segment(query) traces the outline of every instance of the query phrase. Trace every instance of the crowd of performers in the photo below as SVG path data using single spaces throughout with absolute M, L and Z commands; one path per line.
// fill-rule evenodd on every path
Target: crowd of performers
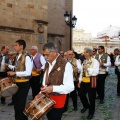
M 69 98 L 71 98 L 73 103 L 73 110 L 77 112 L 78 108 L 77 98 L 79 95 L 83 107 L 80 112 L 83 113 L 88 110 L 88 114 L 87 119 L 92 119 L 95 113 L 95 105 L 96 99 L 100 99 L 99 104 L 104 104 L 105 92 L 105 80 L 108 74 L 109 67 L 112 65 L 115 65 L 115 74 L 117 74 L 118 81 L 117 86 L 117 96 L 120 96 L 120 51 L 117 47 L 114 51 L 114 56 L 111 62 L 111 56 L 106 53 L 104 46 L 100 46 L 97 48 L 84 48 L 83 53 L 79 55 L 75 52 L 71 50 L 64 52 L 62 51 L 58 52 L 57 45 L 53 42 L 47 42 L 43 47 L 43 53 L 39 54 L 37 46 L 31 46 L 29 53 L 25 51 L 26 46 L 26 42 L 20 39 L 14 43 L 14 47 L 15 51 L 9 51 L 9 46 L 4 46 L 1 48 L 0 59 L 0 79 L 7 77 L 13 77 L 15 82 L 18 87 L 18 90 L 16 94 L 12 96 L 12 102 L 7 105 L 14 105 L 15 116 L 15 120 L 28 120 L 28 118 L 23 112 L 26 106 L 26 102 L 28 94 L 30 87 L 32 90 L 32 100 L 40 93 L 47 94 L 54 100 L 56 104 L 54 106 L 46 115 L 48 120 L 61 120 L 62 114 L 68 110 Z M 1 96 L 1 104 L 6 105 L 5 98 Z

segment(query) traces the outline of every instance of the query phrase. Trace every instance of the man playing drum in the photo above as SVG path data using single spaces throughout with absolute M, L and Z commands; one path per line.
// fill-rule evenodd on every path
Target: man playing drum
M 30 86 L 29 80 L 31 75 L 33 64 L 31 59 L 30 56 L 27 55 L 24 50 L 26 46 L 26 42 L 23 40 L 17 40 L 15 43 L 14 48 L 18 54 L 16 58 L 15 66 L 9 65 L 8 67 L 16 72 L 11 71 L 9 72 L 8 73 L 9 76 L 14 76 L 15 81 L 18 87 L 19 88 L 17 93 L 13 96 L 14 107 L 15 113 L 15 120 L 28 120 L 28 118 L 24 115 L 23 110 L 25 109 L 26 101 L 26 100 Z
M 66 98 L 66 94 L 67 94 L 74 90 L 73 75 L 73 70 L 71 64 L 68 62 L 58 54 L 58 49 L 55 43 L 51 42 L 47 42 L 43 47 L 43 53 L 47 61 L 46 65 L 45 66 L 45 73 L 43 79 L 43 88 L 41 88 L 41 92 L 44 93 L 49 94 L 50 96 L 56 103 L 51 111 L 47 113 L 47 116 L 48 120 L 61 120 L 61 119 Z
M 2 46 L 0 56 L 0 79 L 7 77 L 7 69 L 5 67 L 5 63 L 8 63 L 9 61 L 9 55 L 8 57 L 9 47 L 7 46 Z M 4 104 L 5 104 L 5 98 L 3 97 L 1 97 L 1 103 Z

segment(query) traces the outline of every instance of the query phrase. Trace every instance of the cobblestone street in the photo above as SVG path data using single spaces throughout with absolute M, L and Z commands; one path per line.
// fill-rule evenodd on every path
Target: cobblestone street
M 116 89 L 117 79 L 115 74 L 114 73 L 114 68 L 112 68 L 111 67 L 110 72 L 106 80 L 105 98 L 105 103 L 101 105 L 97 99 L 96 102 L 96 111 L 94 115 L 94 118 L 91 120 L 120 120 L 120 97 L 117 97 L 116 93 Z M 76 111 L 76 112 L 71 109 L 73 109 L 71 99 L 69 103 L 69 108 L 67 112 L 64 113 L 62 120 L 86 120 L 86 118 L 88 111 L 83 114 L 80 113 L 80 111 L 82 108 L 82 107 L 79 97 L 78 98 L 78 111 Z M 9 105 L 7 104 L 11 102 L 11 98 L 8 98 L 5 105 L 0 104 L 0 120 L 14 120 L 14 113 L 13 106 L 7 106 Z M 31 98 L 31 91 L 30 91 L 28 96 L 27 103 L 30 102 Z M 46 120 L 45 116 L 44 118 L 43 116 L 42 120 Z

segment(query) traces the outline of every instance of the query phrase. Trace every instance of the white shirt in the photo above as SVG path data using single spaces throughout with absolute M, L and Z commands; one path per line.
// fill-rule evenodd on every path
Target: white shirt
M 110 57 L 108 55 L 107 59 L 107 63 L 102 64 L 106 67 L 112 66 L 111 65 Z M 103 54 L 99 54 L 99 61 L 101 62 L 101 59 L 100 58 L 101 58 Z
M 42 54 L 40 57 L 40 62 L 42 65 L 41 69 L 44 69 L 46 61 L 44 57 L 43 56 Z M 33 61 L 34 59 L 35 58 L 37 54 L 36 55 L 31 57 L 33 57 Z
M 16 72 L 16 76 L 18 77 L 29 76 L 31 75 L 33 65 L 33 61 L 31 60 L 29 56 L 26 56 L 25 61 L 25 71 L 22 71 Z M 9 65 L 8 67 L 12 70 L 14 70 L 15 66 Z M 17 61 L 18 61 L 22 54 L 19 54 L 18 59 L 17 57 Z
M 76 59 L 76 65 L 78 69 L 78 73 L 80 73 L 82 69 L 82 67 L 80 61 Z M 71 62 L 71 61 L 70 60 L 70 62 Z M 74 80 L 75 82 L 75 79 Z
M 56 92 L 60 94 L 67 94 L 74 90 L 73 75 L 73 70 L 71 65 L 68 61 L 65 67 L 65 70 L 63 78 L 63 84 L 59 85 L 53 85 L 53 92 Z M 51 65 L 49 62 L 49 67 L 48 76 L 49 74 L 56 63 L 56 61 L 57 57 L 52 63 Z M 43 78 L 43 86 L 45 86 L 45 85 L 46 71 Z
M 115 60 L 115 66 L 119 66 L 120 65 L 120 61 L 118 61 L 120 56 L 120 55 L 118 55 Z
M 94 59 L 94 63 L 93 68 L 89 68 L 87 69 L 90 76 L 97 76 L 99 73 L 99 64 L 98 60 Z M 82 80 L 82 76 L 83 72 L 82 71 L 79 78 L 79 79 L 80 84 Z M 83 71 L 83 69 L 81 70 Z M 82 66 L 83 66 L 83 65 L 82 64 Z
M 6 71 L 5 64 L 5 56 L 3 56 L 2 59 L 1 63 L 0 72 L 5 72 Z
M 78 73 L 80 73 L 82 68 L 80 61 L 76 59 L 76 65 L 78 69 Z M 70 62 L 72 61 L 70 60 L 69 60 Z
M 82 67 L 80 61 L 78 60 L 76 60 L 76 64 L 78 69 L 78 72 L 81 72 Z
M 91 57 L 95 58 L 96 56 L 96 54 Z

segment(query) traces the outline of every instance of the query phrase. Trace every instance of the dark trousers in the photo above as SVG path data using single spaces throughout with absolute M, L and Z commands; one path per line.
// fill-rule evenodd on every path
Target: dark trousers
M 67 96 L 66 101 L 64 107 L 65 112 L 68 108 L 69 98 L 69 96 L 71 96 L 73 104 L 73 107 L 76 108 L 77 108 L 77 83 L 78 82 L 74 81 L 74 85 L 75 89 L 69 94 L 71 95 L 67 94 Z
M 17 83 L 18 88 L 19 88 L 17 93 L 13 96 L 13 100 L 15 113 L 15 120 L 28 120 L 28 118 L 24 115 L 23 110 L 24 110 L 26 105 L 26 101 L 28 93 L 30 86 L 29 81 L 27 82 Z
M 117 94 L 119 94 L 120 96 L 120 72 L 117 72 L 117 80 L 118 78 L 117 87 Z
M 100 99 L 100 100 L 104 100 L 104 97 L 105 85 L 106 74 L 99 74 L 97 78 L 97 93 Z
M 91 87 L 90 83 L 81 82 L 79 96 L 80 94 L 80 98 L 83 105 L 83 107 L 88 108 L 89 108 L 89 114 L 93 115 L 95 110 L 95 104 L 96 92 L 96 88 L 91 88 Z M 87 94 L 88 92 L 88 96 L 87 98 Z
M 70 94 L 71 97 L 73 102 L 73 107 L 76 108 L 77 108 L 77 83 L 78 82 L 74 81 L 74 86 L 75 88 Z
M 63 108 L 53 108 L 52 110 L 47 113 L 47 116 L 48 120 L 61 120 L 63 112 Z
M 68 109 L 69 98 L 69 94 L 67 94 L 67 95 L 64 107 L 64 111 L 62 112 L 66 112 Z
M 0 78 L 2 79 L 6 77 L 7 77 L 7 73 L 5 72 L 0 72 Z M 5 102 L 5 98 L 3 97 L 1 97 L 1 102 Z
M 30 87 L 31 85 L 33 99 L 34 99 L 36 95 L 40 92 L 41 85 L 40 82 L 40 77 L 42 76 L 38 75 L 40 76 L 32 76 L 32 78 L 30 80 Z

